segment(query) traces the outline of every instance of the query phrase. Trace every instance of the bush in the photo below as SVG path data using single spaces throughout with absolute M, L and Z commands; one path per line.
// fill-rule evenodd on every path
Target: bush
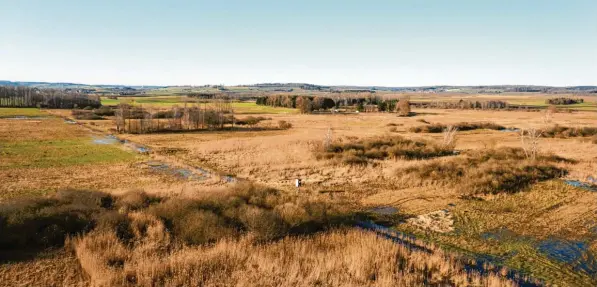
M 0 249 L 39 248 L 61 246 L 67 236 L 90 231 L 95 225 L 95 217 L 112 207 L 112 198 L 108 195 L 103 193 L 73 190 L 59 191 L 55 198 L 31 199 L 18 199 L 0 204 Z
M 104 118 L 98 115 L 97 115 L 90 110 L 72 110 L 72 115 L 75 119 L 82 120 L 101 120 Z
M 128 210 L 135 210 L 148 207 L 151 200 L 149 196 L 145 192 L 138 190 L 132 190 L 119 197 L 117 202 L 120 207 L 124 207 Z
M 281 129 L 290 129 L 292 126 L 292 124 L 283 120 L 279 120 L 281 121 L 278 121 L 278 127 Z
M 593 127 L 569 127 L 554 125 L 553 127 L 540 131 L 542 132 L 542 136 L 547 137 L 556 137 L 561 138 L 576 137 L 580 137 L 597 136 L 597 128 Z
M 546 104 L 555 105 L 570 105 L 575 104 L 584 103 L 584 99 L 580 98 L 576 99 L 572 98 L 560 97 L 559 98 L 555 98 L 549 99 L 546 100 Z
M 225 219 L 208 210 L 194 210 L 189 212 L 174 223 L 173 233 L 185 242 L 189 244 L 198 244 L 213 243 L 224 238 L 234 238 L 238 233 L 236 228 L 228 223 Z
M 411 102 L 407 99 L 401 99 L 397 104 L 396 110 L 398 111 L 398 115 L 401 116 L 409 116 L 411 112 L 410 103 Z
M 389 136 L 385 137 L 379 137 L 363 140 L 359 140 L 346 143 L 333 143 L 322 153 L 315 154 L 318 159 L 337 159 L 346 164 L 355 165 L 366 165 L 369 160 L 383 160 L 388 158 L 413 160 L 411 159 L 423 159 L 444 156 L 454 154 L 451 149 L 427 142 L 423 141 L 414 141 L 398 136 Z
M 243 119 L 236 119 L 235 122 L 238 125 L 246 125 L 253 126 L 259 124 L 261 121 L 268 120 L 268 118 L 262 117 L 261 116 L 257 117 L 251 116 L 249 116 Z
M 94 114 L 101 117 L 106 116 L 114 116 L 115 114 L 114 110 L 111 108 L 107 106 L 103 106 L 99 108 L 94 110 L 93 111 Z
M 546 155 L 541 155 L 534 161 L 528 160 L 522 149 L 508 148 L 501 148 L 492 150 L 480 151 L 473 151 L 466 153 L 462 156 L 446 162 L 434 162 L 407 168 L 402 171 L 402 176 L 409 181 L 415 180 L 429 181 L 455 187 L 468 195 L 502 193 L 500 192 L 512 193 L 517 192 L 535 182 L 549 180 L 566 174 L 566 170 L 556 167 L 553 163 L 566 160 L 556 156 Z
M 451 125 L 460 131 L 467 131 L 481 129 L 498 130 L 502 130 L 506 129 L 505 127 L 491 122 L 481 122 L 475 123 L 462 122 Z M 410 128 L 410 131 L 416 133 L 442 133 L 449 126 L 442 124 L 437 123 L 435 124 L 431 124 L 427 123 L 427 125 L 414 127 Z

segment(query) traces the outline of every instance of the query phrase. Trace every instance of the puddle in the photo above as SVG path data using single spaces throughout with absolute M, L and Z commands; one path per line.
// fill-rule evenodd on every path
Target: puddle
M 399 211 L 397 208 L 389 206 L 384 206 L 386 207 L 381 206 L 383 207 L 375 207 L 373 208 L 368 210 L 368 212 L 369 212 L 380 215 L 393 215 L 399 212 Z
M 591 184 L 577 180 L 565 180 L 564 183 L 571 186 L 583 189 L 589 191 L 593 192 L 597 192 L 597 186 L 595 186 Z
M 391 240 L 403 246 L 409 250 L 413 250 L 433 254 L 434 250 L 428 248 L 418 242 L 416 237 L 411 235 L 376 224 L 372 222 L 358 221 L 355 226 L 372 231 L 378 235 Z M 502 261 L 498 258 L 485 255 L 478 255 L 472 256 L 461 254 L 458 258 L 462 260 L 463 268 L 468 272 L 476 272 L 482 274 L 486 274 L 489 272 L 486 267 L 488 265 L 498 266 L 503 266 Z M 519 271 L 512 269 L 507 269 L 506 273 L 501 275 L 509 279 L 515 281 L 518 285 L 516 286 L 543 286 L 543 283 L 535 283 L 525 278 L 529 278 Z
M 552 239 L 554 238 L 540 241 L 537 246 L 538 250 L 546 255 L 548 258 L 571 265 L 576 270 L 581 270 L 592 276 L 597 276 L 597 259 L 593 253 L 589 249 L 589 244 L 578 241 L 571 241 L 559 239 Z
M 583 271 L 592 276 L 597 276 L 597 259 L 594 254 L 590 251 L 590 247 L 588 243 L 580 241 L 572 241 L 559 238 L 551 238 L 543 240 L 537 240 L 531 237 L 520 235 L 506 228 L 501 228 L 497 230 L 483 233 L 481 237 L 486 240 L 491 240 L 507 242 L 522 242 L 526 241 L 533 246 L 540 252 L 552 260 L 572 266 L 576 271 Z M 517 252 L 514 252 L 506 257 L 514 256 Z
M 64 122 L 68 124 L 77 124 L 77 122 L 73 120 L 65 119 Z
M 197 169 L 197 172 L 193 172 L 192 170 L 184 168 L 174 167 L 162 162 L 158 161 L 151 161 L 143 163 L 151 169 L 155 171 L 167 173 L 184 179 L 191 180 L 197 180 L 199 181 L 208 179 L 211 175 L 201 168 L 202 172 Z
M 510 241 L 514 240 L 519 241 L 523 240 L 527 240 L 528 239 L 522 236 L 521 236 L 506 228 L 499 228 L 498 230 L 485 232 L 486 233 L 481 234 L 481 237 L 486 240 L 506 241 Z
M 111 135 L 109 135 L 102 138 L 100 137 L 93 137 L 93 143 L 95 144 L 108 145 L 120 143 L 120 140 L 117 138 Z
M 107 135 L 103 137 L 98 137 L 94 136 L 92 142 L 95 144 L 107 145 L 116 144 L 123 144 L 125 147 L 130 149 L 138 153 L 145 154 L 149 153 L 150 149 L 147 147 L 139 144 L 133 143 L 127 140 L 122 140 L 113 135 Z
M 507 128 L 499 130 L 501 132 L 520 132 L 520 129 L 516 128 Z
M 201 168 L 197 168 L 191 169 L 172 166 L 166 163 L 159 161 L 154 160 L 142 163 L 151 169 L 155 171 L 167 173 L 171 175 L 176 176 L 180 178 L 188 180 L 201 181 L 206 180 L 213 177 L 213 173 L 205 169 Z M 237 178 L 230 176 L 222 176 L 221 179 L 228 183 L 238 182 Z
M 16 120 L 38 120 L 47 119 L 50 117 L 42 116 L 15 116 L 11 117 L 6 117 L 1 119 Z

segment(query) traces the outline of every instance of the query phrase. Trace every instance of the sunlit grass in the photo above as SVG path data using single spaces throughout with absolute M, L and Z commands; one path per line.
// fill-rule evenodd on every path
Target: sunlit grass
M 8 118 L 12 117 L 21 116 L 32 117 L 47 116 L 47 114 L 42 111 L 39 110 L 41 109 L 33 108 L 0 108 L 0 118 Z
M 190 105 L 197 103 L 195 99 L 184 96 L 153 96 L 151 97 L 120 97 L 117 99 L 109 99 L 106 97 L 102 97 L 102 105 L 117 105 L 121 103 L 126 103 L 134 105 L 138 105 L 149 106 L 159 108 L 169 108 L 175 105 L 182 106 L 186 103 Z M 242 114 L 294 114 L 298 113 L 298 109 L 294 109 L 278 107 L 262 106 L 258 105 L 254 102 L 233 102 L 232 107 L 235 113 Z M 202 107 L 206 104 L 202 103 Z M 211 104 L 207 103 L 207 107 Z
M 30 167 L 40 168 L 61 167 L 73 165 L 81 165 L 99 163 L 121 162 L 133 159 L 135 155 L 111 145 L 101 145 L 93 144 L 91 139 L 82 139 L 62 140 L 30 141 L 9 142 L 0 142 L 0 155 L 3 159 L 0 163 L 0 169 Z

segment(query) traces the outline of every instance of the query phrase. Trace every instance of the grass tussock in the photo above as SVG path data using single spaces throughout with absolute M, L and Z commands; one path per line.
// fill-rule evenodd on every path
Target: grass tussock
M 43 248 L 61 246 L 67 237 L 97 229 L 113 231 L 122 242 L 129 242 L 135 238 L 140 231 L 148 228 L 146 223 L 141 224 L 139 218 L 153 218 L 148 221 L 157 220 L 167 228 L 172 240 L 182 244 L 194 245 L 210 244 L 222 239 L 235 238 L 243 234 L 249 234 L 257 241 L 266 241 L 278 239 L 285 236 L 310 233 L 351 222 L 352 219 L 341 210 L 341 206 L 332 207 L 329 203 L 309 200 L 281 194 L 276 190 L 248 185 L 239 185 L 229 191 L 196 199 L 177 197 L 163 199 L 150 196 L 141 191 L 131 191 L 117 197 L 99 192 L 72 190 L 61 191 L 51 198 L 21 199 L 4 202 L 0 207 L 0 249 Z M 137 213 L 136 218 L 130 218 L 129 213 Z
M 432 182 L 454 187 L 460 190 L 463 194 L 472 196 L 481 194 L 514 193 L 523 189 L 534 183 L 560 177 L 566 174 L 566 170 L 558 167 L 554 164 L 565 160 L 559 157 L 551 155 L 540 155 L 534 160 L 528 160 L 523 149 L 513 148 L 500 148 L 481 151 L 471 151 L 448 161 L 438 161 L 411 167 L 401 170 L 401 175 L 406 182 L 413 183 Z
M 77 255 L 92 284 L 98 286 L 121 286 L 128 285 L 151 286 L 355 286 L 417 286 L 421 285 L 440 286 L 515 286 L 513 282 L 501 278 L 493 273 L 481 275 L 477 272 L 467 272 L 462 264 L 438 250 L 432 253 L 412 250 L 369 232 L 355 229 L 334 230 L 307 237 L 288 237 L 273 243 L 253 243 L 246 237 L 233 240 L 220 240 L 215 245 L 187 246 L 170 245 L 165 228 L 156 221 L 154 225 L 149 225 L 144 238 L 126 246 L 112 232 L 100 231 L 76 239 L 74 244 Z
M 2 203 L 0 207 L 0 249 L 17 249 L 24 248 L 31 249 L 61 246 L 67 236 L 91 230 L 95 225 L 95 220 L 98 215 L 112 207 L 113 198 L 105 193 L 97 192 L 83 192 L 75 190 L 65 190 L 57 193 L 54 198 L 19 199 Z
M 78 110 L 72 110 L 72 115 L 75 119 L 82 120 L 100 120 L 104 119 L 102 116 L 95 113 L 91 110 L 82 110 L 76 109 Z
M 383 160 L 391 158 L 396 159 L 405 159 L 409 160 L 418 159 L 424 159 L 445 156 L 454 154 L 451 146 L 445 146 L 425 141 L 415 141 L 398 136 L 385 136 L 359 140 L 353 140 L 346 143 L 338 142 L 330 144 L 323 152 L 318 152 L 316 155 L 318 159 L 333 159 L 345 164 L 354 165 L 367 165 L 372 160 Z
M 462 122 L 451 125 L 461 131 L 467 131 L 481 129 L 498 130 L 502 130 L 506 129 L 506 127 L 490 122 L 479 122 L 475 123 Z M 439 123 L 431 124 L 425 121 L 426 125 L 418 126 L 410 128 L 410 131 L 416 133 L 441 133 L 448 128 L 448 125 L 440 124 Z
M 593 136 L 593 141 L 597 141 L 597 127 L 570 127 L 555 125 L 551 127 L 543 130 L 542 131 L 542 136 L 546 137 L 557 138 L 581 137 L 588 137 Z

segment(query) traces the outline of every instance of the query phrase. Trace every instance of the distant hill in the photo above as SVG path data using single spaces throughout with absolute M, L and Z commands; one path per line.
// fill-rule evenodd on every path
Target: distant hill
M 565 87 L 522 85 L 490 85 L 468 86 L 426 86 L 404 87 L 366 86 L 351 86 L 347 85 L 331 86 L 318 85 L 305 83 L 261 83 L 259 84 L 233 86 L 236 87 L 247 87 L 255 90 L 274 91 L 293 91 L 293 89 L 300 89 L 308 91 L 334 92 L 343 91 L 373 92 L 378 91 L 409 92 L 425 92 L 438 93 L 449 92 L 472 93 L 491 93 L 524 92 L 559 93 L 597 93 L 597 86 L 573 86 Z M 125 90 L 133 89 L 136 90 L 148 90 L 168 88 L 176 88 L 195 87 L 193 86 L 137 86 L 115 85 L 104 84 L 100 85 L 94 85 L 75 83 L 47 82 L 36 82 L 10 81 L 0 80 L 0 85 L 17 86 L 23 86 L 43 88 L 70 89 L 90 89 Z M 227 90 L 226 87 L 219 85 L 205 85 L 201 87 L 217 88 L 220 90 Z

